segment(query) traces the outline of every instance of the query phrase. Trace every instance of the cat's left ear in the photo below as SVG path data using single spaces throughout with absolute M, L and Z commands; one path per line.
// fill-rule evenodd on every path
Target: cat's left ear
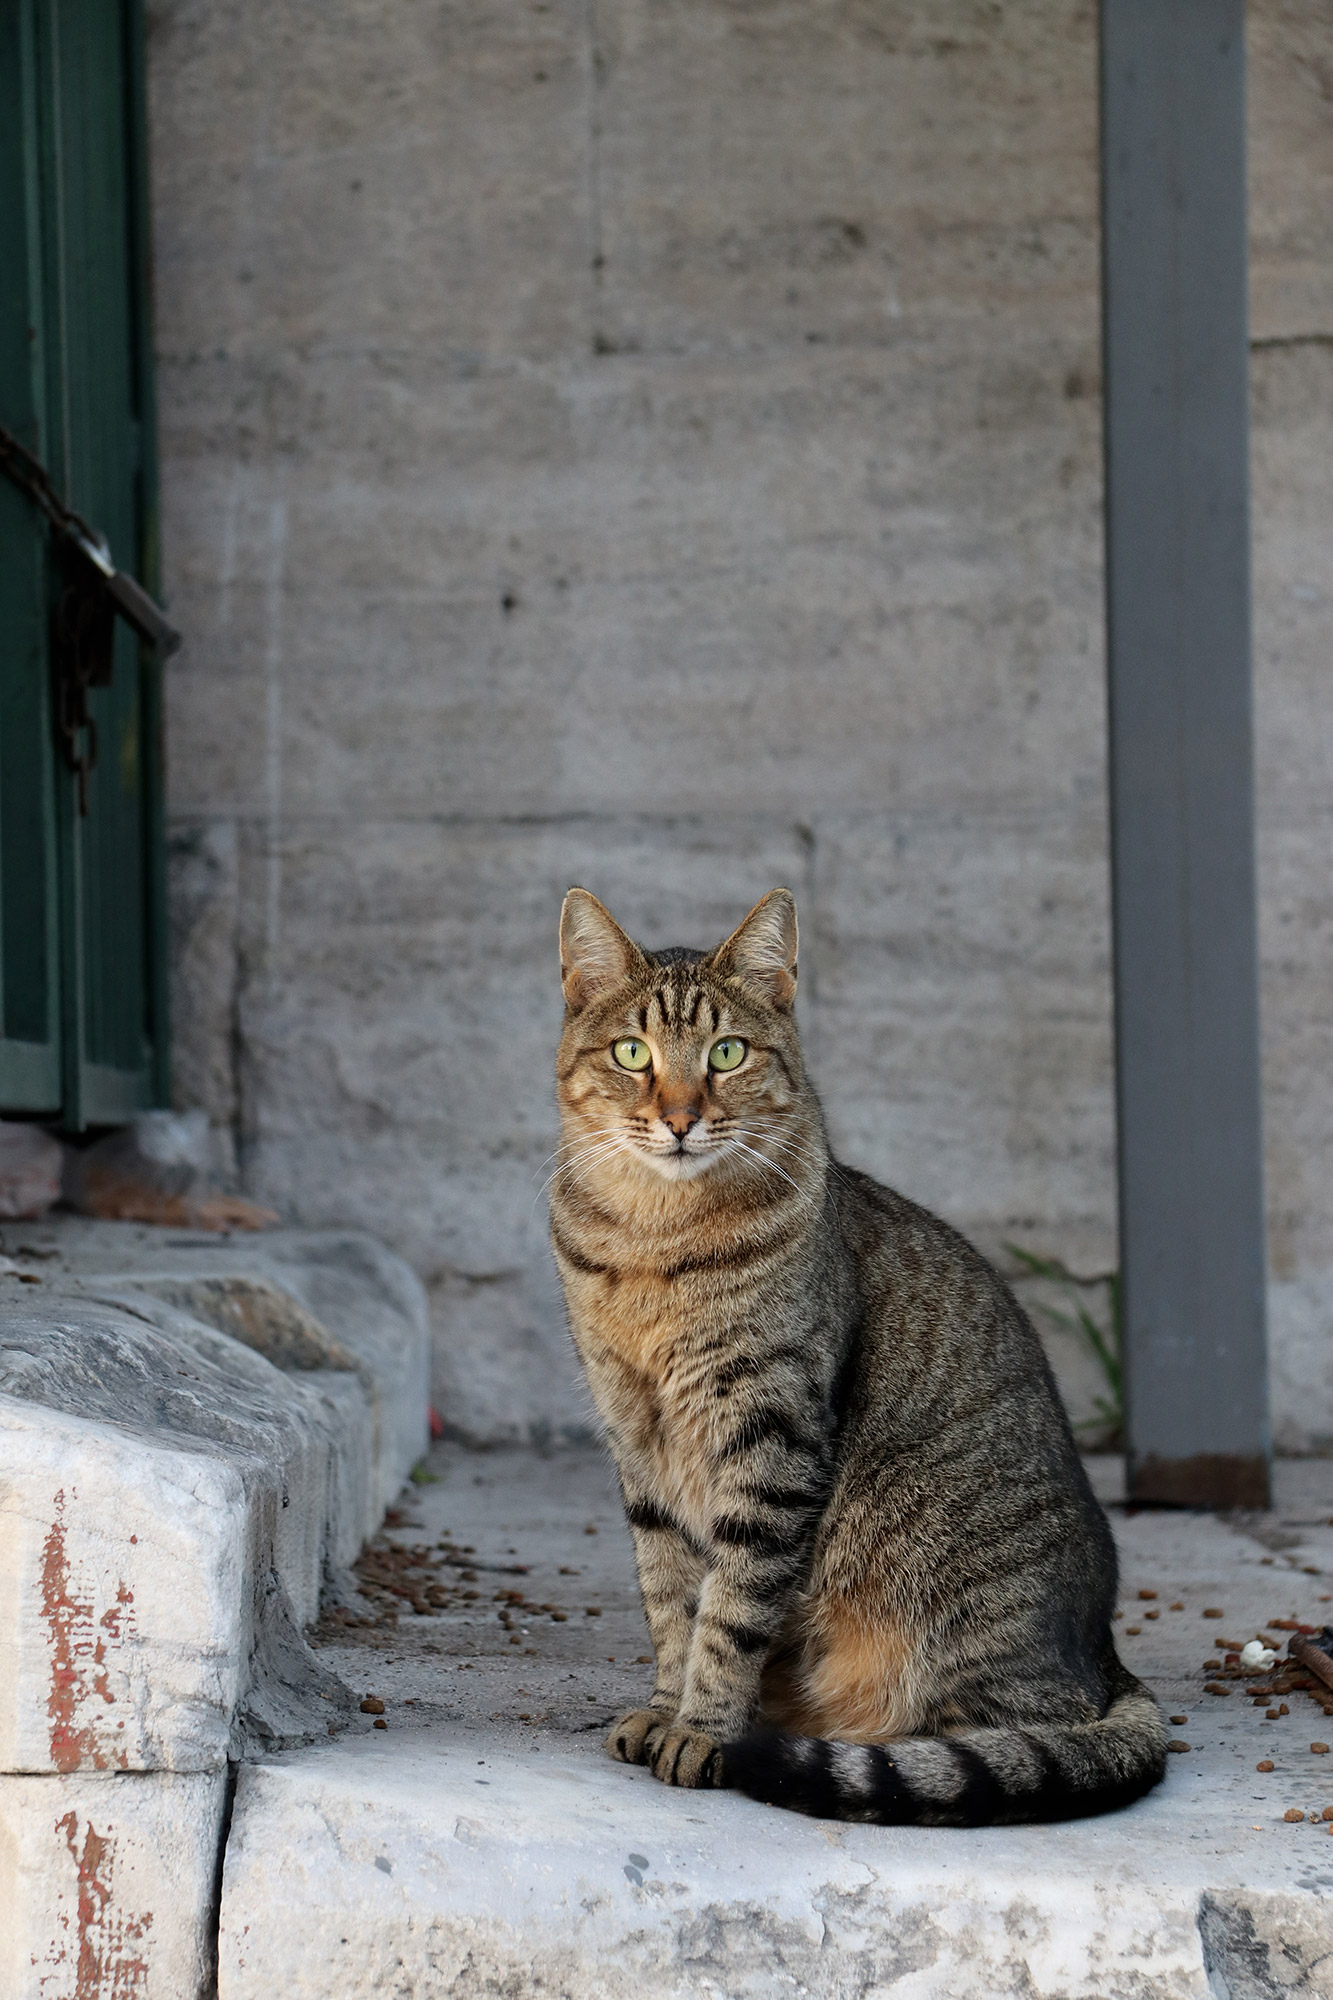
M 761 989 L 773 1005 L 786 1011 L 794 1002 L 797 980 L 798 929 L 795 899 L 788 888 L 776 888 L 761 899 L 731 936 L 711 955 L 712 968 L 724 977 L 735 976 Z

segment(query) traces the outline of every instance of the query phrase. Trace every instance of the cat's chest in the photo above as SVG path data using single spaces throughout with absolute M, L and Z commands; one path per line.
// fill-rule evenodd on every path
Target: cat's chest
M 713 1440 L 703 1404 L 694 1394 L 682 1394 L 673 1380 L 659 1381 L 611 1365 L 598 1370 L 604 1410 L 618 1460 L 637 1485 L 648 1491 L 682 1524 L 700 1534 L 706 1533 L 715 1509 Z
M 713 1301 L 699 1284 L 674 1281 L 655 1267 L 642 1268 L 628 1262 L 598 1267 L 589 1258 L 582 1269 L 566 1257 L 561 1259 L 565 1293 L 576 1343 L 586 1367 L 598 1356 L 612 1358 L 647 1375 L 660 1377 L 674 1356 L 706 1332 L 716 1316 Z
M 621 1464 L 687 1525 L 702 1527 L 712 1515 L 711 1485 L 716 1443 L 713 1433 L 717 1403 L 712 1391 L 712 1356 L 699 1353 L 700 1340 L 679 1325 L 679 1317 L 666 1309 L 650 1328 L 638 1323 L 632 1341 L 615 1337 L 624 1330 L 620 1320 L 599 1326 L 599 1314 L 588 1314 L 578 1342 L 587 1377 Z

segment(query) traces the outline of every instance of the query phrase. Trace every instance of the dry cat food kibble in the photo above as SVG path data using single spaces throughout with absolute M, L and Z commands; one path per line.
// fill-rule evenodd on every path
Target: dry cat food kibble
M 1169 1717 L 1170 1722 L 1176 1726 L 1184 1726 L 1188 1721 L 1188 1716 L 1185 1714 L 1174 1714 Z
M 1158 1596 L 1157 1591 L 1150 1589 L 1139 1589 L 1138 1596 L 1141 1601 L 1150 1602 L 1155 1601 Z
M 1189 1752 L 1191 1748 L 1189 1743 L 1178 1739 L 1168 1741 L 1166 1748 L 1169 1753 L 1183 1754 Z
M 1224 1618 L 1225 1612 L 1222 1608 L 1212 1607 L 1208 1607 L 1203 1609 L 1202 1616 L 1206 1619 L 1210 1619 L 1214 1620 Z
M 1272 1760 L 1265 1759 L 1257 1763 L 1256 1770 L 1263 1773 L 1272 1772 L 1275 1767 Z
M 1311 1753 L 1318 1755 L 1328 1754 L 1329 1750 L 1329 1745 L 1322 1742 L 1312 1742 L 1310 1746 Z
M 360 1701 L 360 1712 L 374 1716 L 382 1716 L 385 1712 L 385 1705 L 382 1699 L 373 1695 L 367 1695 Z
M 1285 1812 L 1284 1817 L 1285 1821 L 1289 1823 L 1294 1823 L 1303 1822 L 1305 1818 L 1304 1812 L 1300 1809 L 1294 1808 L 1290 1808 Z
M 1133 1626 L 1127 1626 L 1125 1629 L 1127 1636 L 1141 1636 L 1142 1627 L 1135 1625 Z
M 382 1717 L 376 1717 L 373 1723 L 373 1728 L 381 1730 L 387 1730 L 388 1726 L 387 1721 Z

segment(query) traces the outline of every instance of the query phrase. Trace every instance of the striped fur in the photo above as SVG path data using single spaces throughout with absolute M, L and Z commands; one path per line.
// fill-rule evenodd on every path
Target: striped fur
M 607 1747 L 676 1785 L 729 1784 L 776 1803 L 836 1818 L 966 1824 L 1061 1817 L 1121 1806 L 1161 1779 L 1165 1744 L 1157 1704 L 1116 1658 L 1109 1626 L 1117 1584 L 1113 1541 L 1084 1473 L 1036 1333 L 1000 1278 L 957 1232 L 901 1196 L 831 1159 L 795 1029 L 796 913 L 789 891 L 773 891 L 715 952 L 642 950 L 587 891 L 571 890 L 561 919 L 562 972 L 567 1008 L 556 1073 L 563 1142 L 551 1194 L 552 1238 L 575 1341 L 619 1469 L 658 1666 L 652 1700 L 614 1725 Z M 749 1045 L 736 1070 L 710 1072 L 707 1053 L 721 1035 Z M 611 1052 L 627 1036 L 651 1049 L 650 1067 L 627 1072 Z

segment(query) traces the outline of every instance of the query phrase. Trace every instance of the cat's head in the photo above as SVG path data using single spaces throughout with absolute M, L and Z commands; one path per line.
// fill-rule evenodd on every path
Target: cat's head
M 741 1171 L 755 1155 L 781 1162 L 793 1126 L 812 1102 L 804 1075 L 794 1015 L 798 938 L 796 907 L 791 891 L 778 887 L 765 896 L 731 935 L 710 952 L 674 947 L 652 951 L 636 945 L 593 894 L 573 887 L 565 897 L 560 926 L 561 977 L 567 1012 L 557 1066 L 558 1097 L 567 1136 L 604 1149 L 588 1158 L 618 1172 L 637 1166 L 671 1181 L 689 1180 L 724 1166 Z

